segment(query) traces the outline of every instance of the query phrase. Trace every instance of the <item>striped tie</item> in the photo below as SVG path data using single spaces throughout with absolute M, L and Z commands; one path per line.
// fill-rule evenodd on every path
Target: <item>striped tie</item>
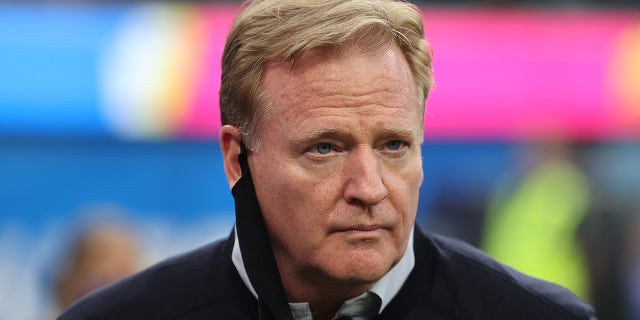
M 353 299 L 346 301 L 345 302 L 334 318 L 334 320 L 368 320 L 375 319 L 379 313 L 381 305 L 381 299 L 375 293 L 369 292 L 365 292 L 365 293 Z

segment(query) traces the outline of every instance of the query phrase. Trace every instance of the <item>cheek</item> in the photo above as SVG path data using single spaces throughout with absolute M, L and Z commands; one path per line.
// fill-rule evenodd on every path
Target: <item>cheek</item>
M 280 234 L 286 234 L 293 233 L 298 234 L 317 232 L 319 226 L 325 218 L 325 213 L 329 212 L 331 206 L 334 202 L 331 196 L 331 181 L 327 179 L 318 179 L 299 169 L 295 165 L 281 161 L 273 160 L 262 162 L 256 161 L 254 177 L 254 182 L 259 202 L 269 229 L 273 232 Z
M 388 183 L 389 193 L 390 199 L 398 210 L 404 213 L 409 220 L 415 216 L 417 209 L 419 198 L 419 192 L 423 179 L 423 174 L 421 161 L 418 160 L 409 165 L 403 167 L 401 171 L 396 171 L 396 174 L 391 175 L 392 177 Z

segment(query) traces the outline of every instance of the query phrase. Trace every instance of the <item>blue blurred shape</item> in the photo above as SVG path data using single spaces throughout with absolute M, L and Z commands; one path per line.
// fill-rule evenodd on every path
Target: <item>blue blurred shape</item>
M 100 114 L 98 99 L 98 76 L 101 52 L 114 32 L 126 8 L 122 6 L 117 6 L 78 4 L 60 4 L 50 5 L 34 3 L 27 4 L 9 3 L 0 3 L 0 135 L 47 135 L 66 136 L 73 135 L 106 136 L 108 132 Z

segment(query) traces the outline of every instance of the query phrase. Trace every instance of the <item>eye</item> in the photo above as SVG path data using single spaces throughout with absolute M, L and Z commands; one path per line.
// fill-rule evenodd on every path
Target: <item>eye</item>
M 334 148 L 332 144 L 328 143 L 317 143 L 311 147 L 311 151 L 318 154 L 327 154 L 333 151 Z
M 403 141 L 399 140 L 391 140 L 386 143 L 386 148 L 393 151 L 398 150 L 400 150 L 405 144 Z

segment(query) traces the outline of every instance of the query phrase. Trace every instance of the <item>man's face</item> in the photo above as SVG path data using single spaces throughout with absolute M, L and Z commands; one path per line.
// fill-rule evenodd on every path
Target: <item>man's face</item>
M 416 91 L 411 72 L 401 52 L 395 46 L 379 53 L 364 53 L 358 49 L 349 49 L 340 55 L 315 53 L 307 54 L 293 65 L 286 63 L 270 63 L 265 70 L 263 85 L 273 104 L 261 133 L 261 148 L 250 154 L 249 159 L 257 195 L 273 245 L 274 252 L 285 286 L 371 284 L 383 276 L 403 255 L 414 223 L 420 187 L 423 177 L 421 160 L 422 122 Z

